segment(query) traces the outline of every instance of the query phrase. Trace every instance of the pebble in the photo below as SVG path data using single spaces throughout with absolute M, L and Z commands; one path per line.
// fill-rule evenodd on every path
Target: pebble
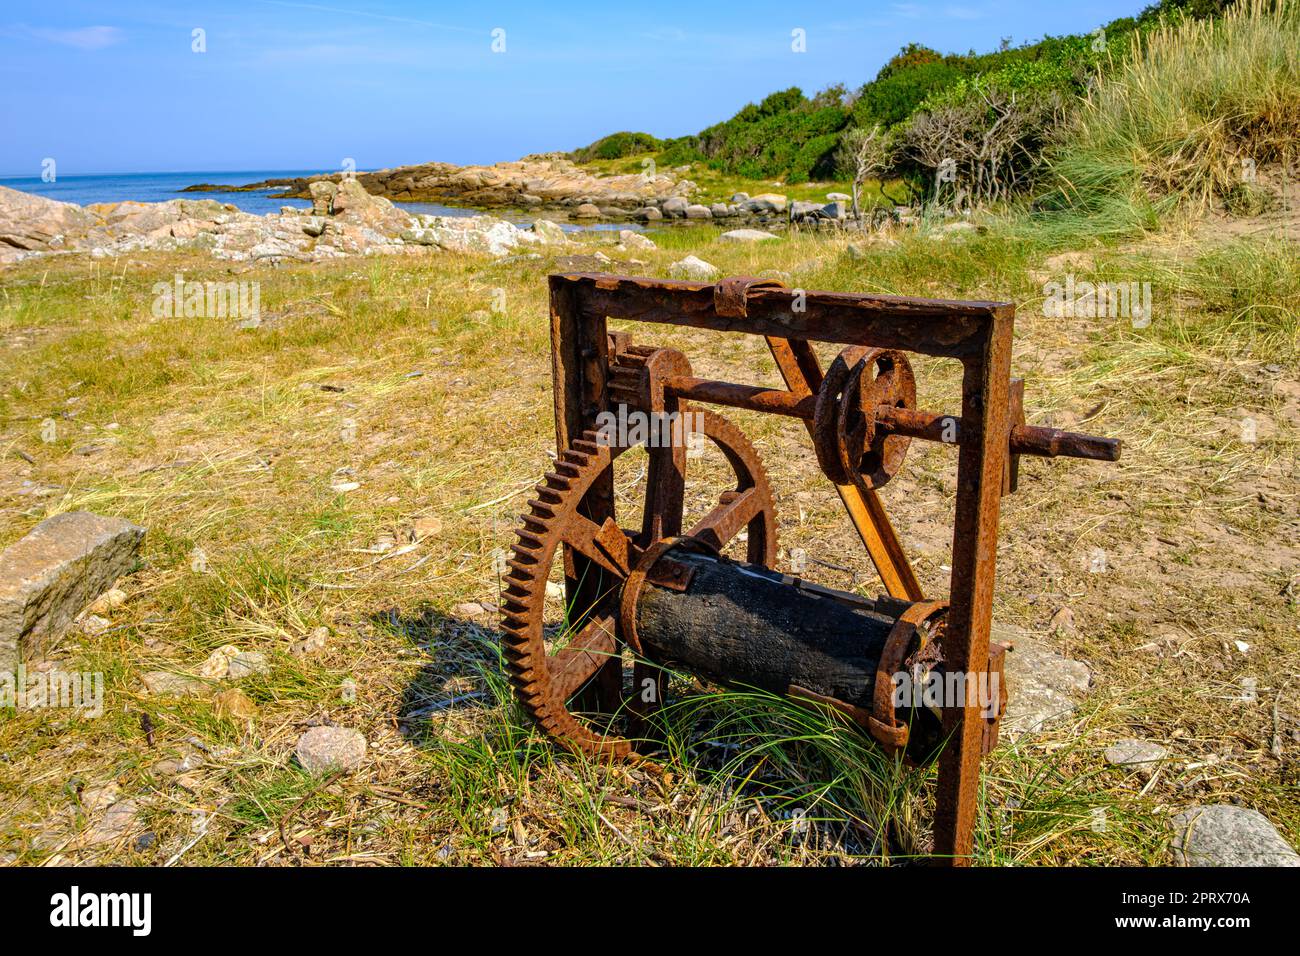
M 359 768 L 365 757 L 367 746 L 365 737 L 355 729 L 336 727 L 313 727 L 306 731 L 298 740 L 295 751 L 298 762 L 304 769 L 313 774 L 322 774 L 340 770 L 350 772 Z
M 197 676 L 211 680 L 221 680 L 226 678 L 229 672 L 231 660 L 241 653 L 235 645 L 225 645 L 213 651 L 205 661 L 198 668 L 196 672 Z
M 217 695 L 214 699 L 214 708 L 217 716 L 239 720 L 253 719 L 257 714 L 257 705 L 246 695 L 237 689 L 231 688 Z
M 328 628 L 321 626 L 316 628 L 305 638 L 297 642 L 290 647 L 290 653 L 296 656 L 306 656 L 321 652 L 326 648 L 329 634 Z
M 1169 755 L 1168 749 L 1156 743 L 1137 739 L 1124 739 L 1107 748 L 1105 752 L 1105 759 L 1108 764 L 1135 770 L 1148 779 L 1153 776 L 1159 766 Z
M 229 666 L 226 678 L 233 681 L 252 676 L 263 676 L 270 673 L 271 667 L 264 654 L 253 651 L 246 651 L 236 654 L 229 662 Z
M 83 842 L 88 845 L 115 842 L 126 837 L 134 827 L 139 814 L 140 806 L 138 801 L 133 798 L 115 803 L 107 809 L 102 819 L 95 823 L 85 835 Z
M 179 697 L 196 696 L 206 693 L 209 686 L 206 682 L 188 676 L 167 671 L 153 671 L 142 676 L 142 682 L 147 692 L 152 696 L 175 696 Z
M 118 588 L 112 588 L 97 598 L 88 608 L 89 614 L 101 615 L 108 614 L 124 604 L 127 599 L 126 592 Z

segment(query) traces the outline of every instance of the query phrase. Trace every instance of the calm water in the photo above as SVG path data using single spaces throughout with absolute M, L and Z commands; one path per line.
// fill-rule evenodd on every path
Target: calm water
M 237 172 L 214 172 L 208 171 L 58 176 L 56 182 L 45 182 L 39 177 L 0 177 L 0 185 L 80 205 L 120 201 L 161 202 L 179 198 L 216 200 L 258 215 L 278 212 L 281 206 L 310 207 L 310 200 L 269 198 L 279 189 L 262 190 L 251 192 L 181 192 L 186 186 L 203 183 L 222 185 L 239 185 L 268 179 L 316 175 L 320 170 L 250 170 Z M 479 214 L 482 210 L 423 202 L 399 203 L 402 209 L 414 213 L 450 216 L 469 216 Z M 518 210 L 492 210 L 492 214 L 516 223 L 529 223 L 537 217 Z M 567 230 L 620 228 L 617 224 L 601 224 L 582 226 L 561 222 L 561 227 Z M 637 228 L 624 223 L 621 228 Z

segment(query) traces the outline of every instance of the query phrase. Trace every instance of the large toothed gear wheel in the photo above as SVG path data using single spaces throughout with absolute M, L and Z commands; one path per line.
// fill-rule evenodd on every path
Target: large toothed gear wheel
M 597 524 L 582 503 L 594 484 L 626 448 L 600 444 L 592 431 L 568 447 L 540 485 L 520 528 L 504 585 L 503 647 L 512 683 L 525 709 L 542 730 L 568 748 L 601 758 L 616 760 L 633 756 L 633 741 L 601 731 L 607 726 L 600 720 L 589 721 L 569 704 L 607 664 L 621 686 L 624 639 L 618 620 L 621 585 L 638 567 L 639 560 L 658 542 L 641 540 L 641 534 L 622 530 L 613 519 Z M 743 531 L 747 531 L 746 556 L 751 563 L 773 566 L 777 552 L 775 514 L 770 484 L 756 451 L 740 430 L 719 415 L 703 411 L 703 434 L 722 450 L 737 480 L 735 489 L 723 493 L 716 507 L 686 534 L 701 546 L 719 550 Z M 589 559 L 600 581 L 592 590 L 598 595 L 592 607 L 567 609 L 562 633 L 547 635 L 545 624 L 547 582 L 559 551 L 570 577 L 574 570 L 570 551 Z M 634 718 L 645 716 L 646 707 L 627 699 L 626 712 Z M 633 684 L 640 687 L 643 670 Z

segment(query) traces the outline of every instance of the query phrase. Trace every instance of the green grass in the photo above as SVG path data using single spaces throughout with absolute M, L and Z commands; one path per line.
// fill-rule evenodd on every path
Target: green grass
M 1 849 L 27 861 L 164 862 L 195 838 L 195 809 L 211 822 L 182 863 L 874 864 L 904 860 L 927 835 L 934 774 L 897 767 L 836 719 L 751 691 L 722 692 L 679 679 L 665 720 L 667 776 L 592 764 L 559 751 L 525 722 L 505 683 L 489 618 L 470 622 L 454 610 L 461 602 L 497 600 L 492 553 L 504 544 L 552 443 L 545 285 L 549 260 L 508 264 L 445 254 L 425 259 L 256 268 L 267 326 L 242 333 L 217 320 L 152 321 L 149 289 L 160 277 L 218 274 L 209 260 L 176 256 L 114 265 L 69 257 L 7 269 L 0 316 L 10 374 L 0 388 L 0 544 L 11 543 L 45 515 L 84 506 L 147 524 L 146 566 L 123 582 L 129 597 L 105 634 L 72 641 L 62 665 L 105 672 L 110 705 L 97 721 L 51 712 L 0 712 Z M 1016 301 L 1016 369 L 1028 378 L 1030 420 L 1074 421 L 1100 406 L 1085 427 L 1129 443 L 1119 466 L 1024 462 L 1021 491 L 1005 501 L 995 616 L 1043 632 L 1059 593 L 1070 594 L 1081 634 L 1059 649 L 1090 662 L 1096 687 L 1076 721 L 996 752 L 987 764 L 978 848 L 982 862 L 1013 865 L 1165 862 L 1169 808 L 1236 797 L 1262 810 L 1293 840 L 1300 834 L 1292 780 L 1258 745 L 1273 733 L 1271 706 L 1297 650 L 1282 542 L 1297 488 L 1286 466 L 1300 447 L 1286 392 L 1300 379 L 1295 243 L 1273 237 L 1187 242 L 1173 237 L 1125 247 L 1085 238 L 1060 262 L 1061 242 L 1008 217 L 982 220 L 987 232 L 944 241 L 904 231 L 854 257 L 845 238 L 797 233 L 757 248 L 719 243 L 717 227 L 659 229 L 639 271 L 658 276 L 689 251 L 731 274 L 780 274 L 801 287 Z M 852 567 L 865 594 L 876 581 L 794 424 L 735 415 L 761 451 L 777 489 L 782 542 Z M 33 841 L 43 828 L 60 828 L 77 788 L 111 781 L 149 801 L 143 822 L 159 836 L 156 850 L 61 851 Z M 259 709 L 251 724 L 217 717 L 210 698 L 154 699 L 139 693 L 139 675 L 155 669 L 188 671 L 224 643 L 266 653 L 273 672 L 240 684 Z M 925 526 L 951 520 L 952 460 L 914 445 L 903 474 L 884 493 L 927 588 L 942 591 L 947 553 L 919 547 Z M 1087 280 L 1152 282 L 1157 316 L 1144 330 L 1121 318 L 1054 320 L 1041 315 L 1044 280 L 1070 271 Z M 760 342 L 636 326 L 636 338 L 685 348 L 699 373 L 739 381 L 774 381 Z M 362 774 L 328 782 L 304 777 L 291 758 L 300 729 L 322 719 L 364 730 L 372 748 Z M 1181 760 L 1150 787 L 1102 764 L 1099 751 L 1121 735 L 1165 740 Z M 954 363 L 917 361 L 923 406 L 953 408 L 961 372 Z M 371 543 L 430 516 L 443 527 L 408 554 L 378 562 Z M 209 751 L 183 787 L 150 771 L 157 761 L 197 746 Z M 1122 573 L 1102 579 L 1079 571 L 1078 553 L 1101 541 Z M 1254 675 L 1266 704 L 1245 711 L 1223 698 L 1222 685 Z M 294 658 L 287 648 L 321 625 L 331 636 L 322 655 Z M 1243 412 L 1274 423 L 1254 447 L 1234 439 Z M 1193 637 L 1176 657 L 1135 649 L 1185 632 Z M 329 489 L 338 468 L 354 468 L 363 487 L 342 495 Z M 118 441 L 96 456 L 75 455 L 78 443 L 111 434 Z M 14 494 L 22 479 L 59 487 L 45 499 Z M 496 287 L 506 289 L 506 313 L 482 319 Z M 42 443 L 39 424 L 57 414 L 59 439 Z M 458 698 L 461 702 L 405 721 L 406 712 Z M 194 546 L 208 553 L 207 573 L 189 567 Z M 1250 656 L 1223 652 L 1238 637 L 1252 644 Z M 339 440 L 344 419 L 356 422 L 356 441 Z M 141 730 L 141 712 L 155 724 L 152 745 Z
M 1068 224 L 1095 234 L 1153 226 L 1159 217 L 1175 208 L 1197 214 L 1237 194 L 1243 181 L 1243 160 L 1259 168 L 1293 161 L 1300 118 L 1300 6 L 1292 0 L 1245 0 L 1215 20 L 1184 20 L 1133 38 L 1134 50 L 1122 68 L 1106 77 L 1084 101 L 1050 165 L 1056 199 L 1078 214 Z

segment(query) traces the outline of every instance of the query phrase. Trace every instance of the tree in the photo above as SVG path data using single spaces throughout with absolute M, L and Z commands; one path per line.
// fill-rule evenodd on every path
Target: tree
M 892 137 L 877 124 L 869 129 L 854 128 L 846 132 L 841 139 L 841 167 L 850 170 L 852 174 L 852 213 L 855 219 L 862 219 L 859 199 L 861 186 L 874 175 L 882 178 L 891 165 L 893 150 Z

